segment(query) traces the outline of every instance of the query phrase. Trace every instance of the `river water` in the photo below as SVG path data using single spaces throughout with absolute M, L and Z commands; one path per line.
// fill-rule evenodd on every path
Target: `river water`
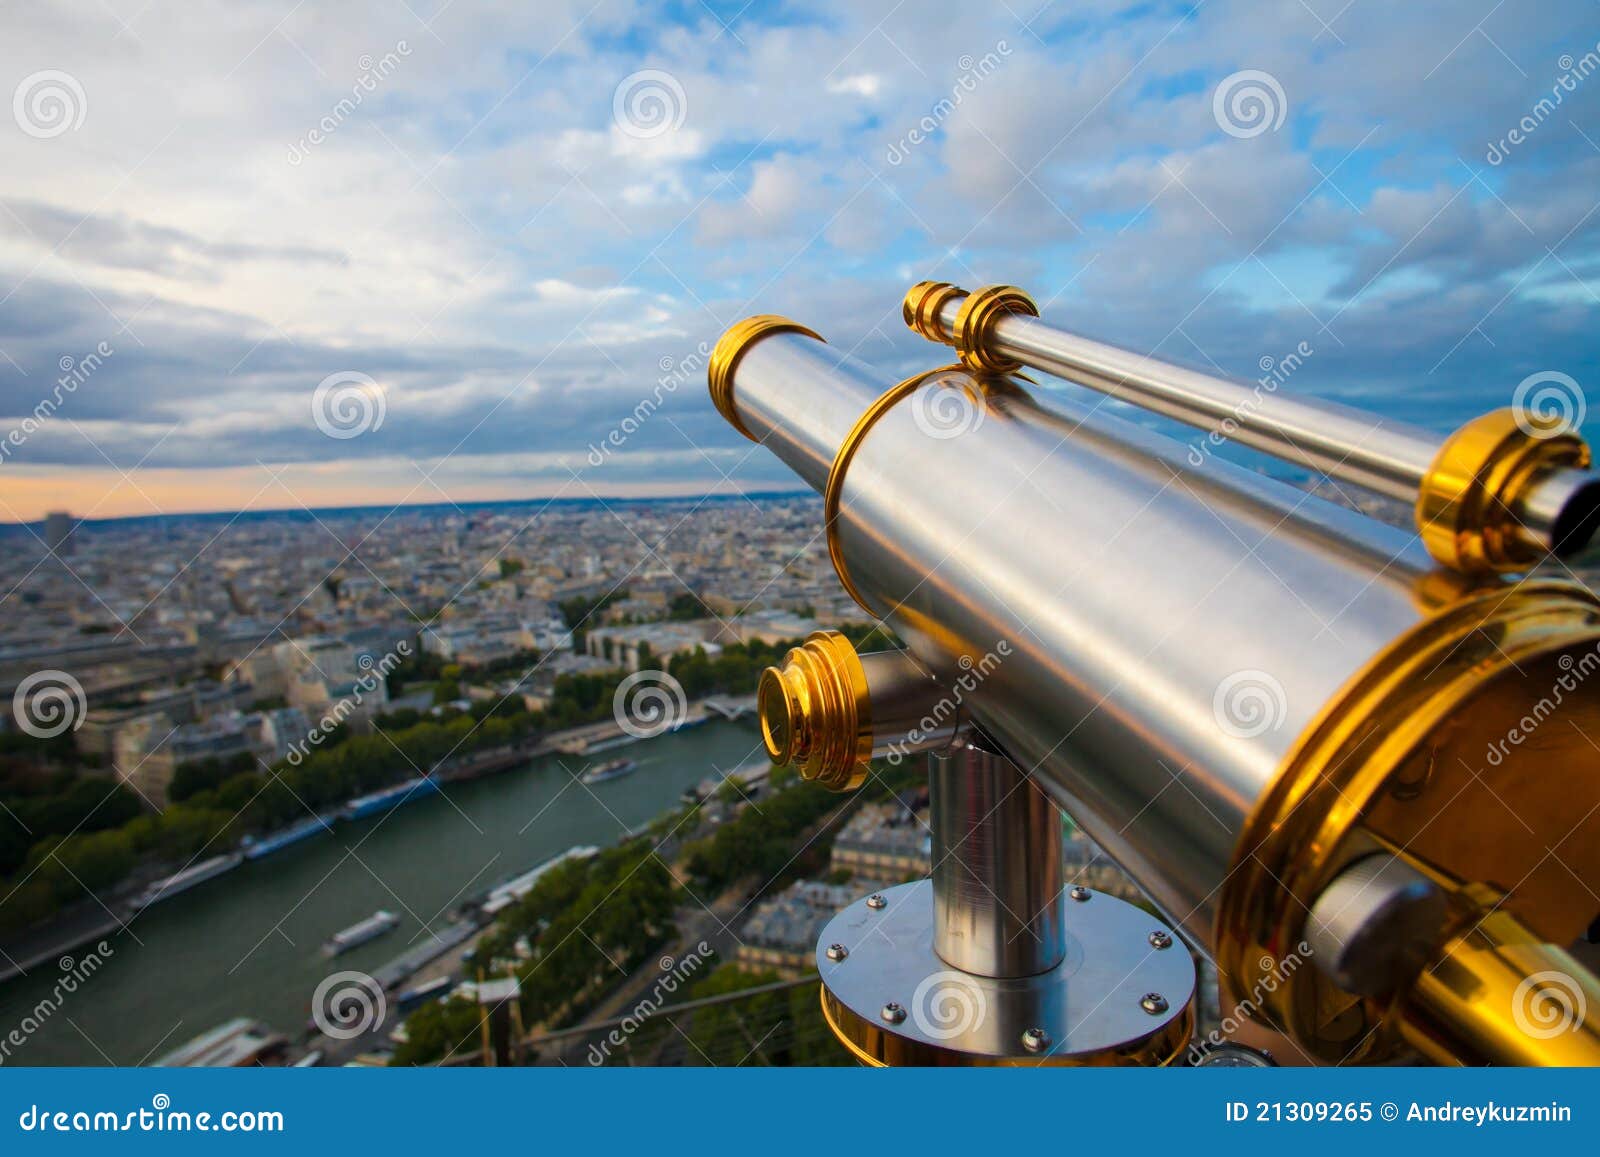
M 459 902 L 576 844 L 606 845 L 675 805 L 684 788 L 761 756 L 759 734 L 748 721 L 718 722 L 646 740 L 595 759 L 628 756 L 640 764 L 632 775 L 588 788 L 577 783 L 564 766 L 583 767 L 572 757 L 548 757 L 487 779 L 455 785 L 384 815 L 345 824 L 147 909 L 110 942 L 111 956 L 18 1047 L 9 1044 L 4 1064 L 140 1064 L 235 1016 L 254 1016 L 293 1038 L 309 1017 L 313 990 L 330 973 L 348 968 L 371 972 L 418 942 L 425 927 L 441 928 Z M 0 1042 L 50 995 L 63 974 L 54 961 L 0 987 Z M 401 918 L 398 929 L 331 961 L 320 953 L 326 937 L 383 908 Z

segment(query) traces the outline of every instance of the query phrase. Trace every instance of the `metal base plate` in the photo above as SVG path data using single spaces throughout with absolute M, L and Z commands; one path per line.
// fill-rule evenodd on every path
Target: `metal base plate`
M 933 884 L 925 879 L 881 892 L 882 906 L 860 899 L 838 914 L 824 929 L 817 950 L 824 1013 L 841 1041 L 863 1062 L 875 1065 L 1069 1064 L 1074 1065 L 1165 1064 L 1182 1053 L 1192 1036 L 1195 972 L 1191 956 L 1170 929 L 1137 907 L 1099 892 L 1084 901 L 1066 900 L 1067 954 L 1054 970 L 1029 978 L 998 979 L 952 970 L 933 950 Z

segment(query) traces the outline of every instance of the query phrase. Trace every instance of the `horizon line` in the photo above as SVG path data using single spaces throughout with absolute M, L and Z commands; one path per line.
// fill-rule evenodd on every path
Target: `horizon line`
M 533 496 L 492 499 L 473 499 L 457 502 L 447 499 L 431 502 L 416 502 L 250 508 L 218 508 L 78 518 L 69 511 L 52 511 L 33 519 L 0 520 L 0 530 L 42 525 L 52 514 L 63 513 L 74 518 L 74 530 L 82 526 L 181 518 L 227 517 L 291 515 L 329 512 L 400 511 L 440 507 L 460 509 L 543 503 L 550 506 L 613 502 L 630 504 L 743 499 L 750 501 L 811 495 L 820 498 L 812 489 L 801 487 L 793 489 L 769 489 L 727 492 L 704 491 L 679 494 L 599 494 L 552 497 Z

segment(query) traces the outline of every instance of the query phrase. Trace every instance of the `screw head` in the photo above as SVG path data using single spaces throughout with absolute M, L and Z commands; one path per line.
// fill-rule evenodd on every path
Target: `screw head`
M 1152 1015 L 1158 1015 L 1167 1011 L 1169 1007 L 1168 1003 L 1164 996 L 1159 993 L 1152 992 L 1144 995 L 1140 1002 L 1142 1009 Z
M 875 892 L 867 898 L 866 905 L 870 908 L 876 910 L 880 910 L 886 907 L 886 900 L 884 896 Z
M 1151 931 L 1148 938 L 1149 942 L 1155 949 L 1162 950 L 1170 948 L 1173 942 L 1171 935 L 1163 930 Z
M 1081 902 L 1088 901 L 1092 894 L 1088 888 L 1080 885 L 1075 885 L 1070 889 L 1069 896 L 1075 901 Z
M 892 1024 L 898 1024 L 904 1021 L 906 1017 L 906 1011 L 901 1005 L 895 1002 L 889 1002 L 883 1005 L 880 1015 L 885 1022 Z
M 1021 1043 L 1026 1050 L 1032 1053 L 1039 1053 L 1048 1049 L 1051 1043 L 1050 1033 L 1039 1027 L 1034 1027 L 1027 1030 L 1022 1034 Z
M 843 944 L 835 943 L 829 946 L 826 950 L 826 955 L 829 960 L 836 962 L 844 960 L 848 955 L 848 950 Z

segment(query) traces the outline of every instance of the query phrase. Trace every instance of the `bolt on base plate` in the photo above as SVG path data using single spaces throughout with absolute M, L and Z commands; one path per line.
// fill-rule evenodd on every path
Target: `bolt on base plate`
M 1153 918 L 1141 909 L 1099 892 L 1093 904 L 1075 905 L 1067 912 L 1067 954 L 1058 967 L 1032 977 L 999 979 L 953 970 L 933 951 L 933 889 L 925 880 L 884 890 L 882 907 L 860 899 L 834 917 L 822 932 L 817 951 L 824 1014 L 836 1035 L 859 1060 L 872 1065 L 994 1065 L 999 1064 L 1162 1065 L 1181 1055 L 1192 1035 L 1195 970 L 1188 951 L 1162 951 L 1152 944 Z M 828 946 L 844 946 L 845 954 L 836 958 Z

